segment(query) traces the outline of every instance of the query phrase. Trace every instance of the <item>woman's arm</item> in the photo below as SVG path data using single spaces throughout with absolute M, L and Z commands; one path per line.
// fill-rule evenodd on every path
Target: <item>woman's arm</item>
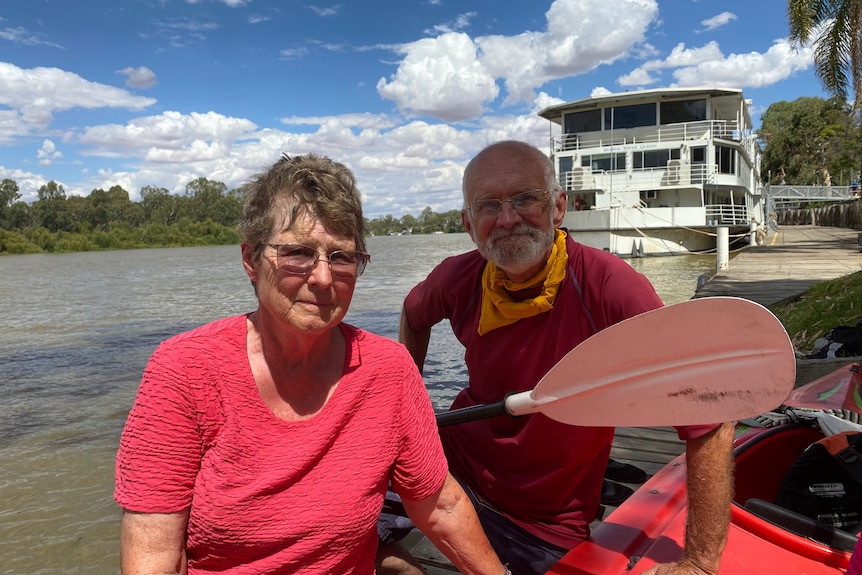
M 414 523 L 437 548 L 465 575 L 499 575 L 504 573 L 504 567 L 491 547 L 483 531 L 473 506 L 466 494 L 456 480 L 449 474 L 440 490 L 428 498 L 418 501 L 411 501 L 401 498 L 408 515 Z
M 180 512 L 167 514 L 149 513 L 141 513 L 124 510 L 121 525 L 120 542 L 122 575 L 186 575 L 187 569 L 185 548 L 189 509 Z

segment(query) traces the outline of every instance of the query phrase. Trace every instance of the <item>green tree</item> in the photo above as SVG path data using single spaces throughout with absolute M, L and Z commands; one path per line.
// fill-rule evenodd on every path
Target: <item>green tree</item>
M 66 197 L 64 187 L 52 180 L 37 190 L 38 200 L 33 203 L 32 207 L 35 223 L 50 232 L 67 231 L 71 229 L 71 220 L 66 202 Z
M 145 186 L 141 191 L 141 203 L 146 221 L 155 224 L 162 224 L 166 226 L 175 222 L 178 217 L 178 204 L 176 196 L 173 196 L 167 189 L 149 186 Z
M 201 177 L 186 184 L 185 193 L 186 197 L 191 199 L 191 213 L 187 214 L 195 221 L 203 221 L 209 218 L 215 221 L 219 220 L 218 206 L 219 201 L 223 196 L 227 188 L 224 183 L 210 180 Z
M 773 103 L 762 115 L 758 137 L 763 144 L 762 179 L 774 183 L 784 182 L 801 185 L 829 185 L 848 184 L 857 167 L 859 144 L 859 130 L 852 120 L 847 104 L 836 98 L 828 100 L 812 97 L 802 97 L 791 102 L 783 101 Z
M 113 222 L 127 221 L 127 217 L 133 205 L 128 192 L 119 185 L 114 185 L 107 191 L 100 189 L 93 190 L 89 197 L 91 210 L 89 214 L 89 220 L 93 229 L 108 230 Z
M 0 181 L 0 227 L 7 228 L 7 212 L 10 206 L 17 201 L 21 197 L 17 183 L 13 180 L 7 178 Z
M 862 95 L 862 6 L 862 0 L 788 0 L 789 37 L 792 44 L 798 46 L 813 39 L 815 72 L 826 91 L 836 97 L 846 101 L 848 89 L 852 90 L 853 112 L 859 108 Z

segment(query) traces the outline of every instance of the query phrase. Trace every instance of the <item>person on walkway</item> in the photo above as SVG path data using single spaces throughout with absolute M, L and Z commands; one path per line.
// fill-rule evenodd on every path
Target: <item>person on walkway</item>
M 327 158 L 310 154 L 281 160 L 246 186 L 248 194 L 240 224 L 242 264 L 258 299 L 255 312 L 222 319 L 164 341 L 151 357 L 122 435 L 116 463 L 115 499 L 123 509 L 120 540 L 123 574 L 374 574 L 377 524 L 388 482 L 403 498 L 407 514 L 463 573 L 501 575 L 505 568 L 489 545 L 465 492 L 448 473 L 430 401 L 417 368 L 402 345 L 343 323 L 357 280 L 371 258 L 365 251 L 360 197 L 350 170 Z
M 422 371 L 433 326 L 446 318 L 464 348 L 470 384 L 453 401 L 452 409 L 501 401 L 508 394 L 532 389 L 543 375 L 576 345 L 608 326 L 663 305 L 649 281 L 617 256 L 573 242 L 561 226 L 567 201 L 555 177 L 552 162 L 539 150 L 523 142 L 505 141 L 487 146 L 468 165 L 464 173 L 462 222 L 478 249 L 444 260 L 405 298 L 399 336 Z M 570 427 L 539 414 L 515 418 L 502 417 L 441 428 L 441 434 L 451 473 L 462 483 L 478 510 L 481 523 L 500 558 L 519 574 L 544 574 L 567 551 L 585 539 L 600 506 L 600 494 L 614 434 L 613 428 Z M 650 574 L 717 574 L 728 531 L 732 485 L 732 423 L 678 428 L 679 436 L 687 441 L 689 515 L 684 552 L 679 561 L 649 569 Z M 380 558 L 394 554 L 395 543 L 381 546 Z M 609 349 L 603 361 L 611 362 L 625 349 Z M 644 334 L 644 345 L 649 345 L 649 334 Z M 402 573 L 413 572 L 404 564 Z

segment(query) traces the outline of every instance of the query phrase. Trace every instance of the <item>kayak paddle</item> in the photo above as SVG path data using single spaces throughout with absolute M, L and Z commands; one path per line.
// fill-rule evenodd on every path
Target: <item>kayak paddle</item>
M 710 297 L 685 301 L 647 312 L 608 327 L 579 344 L 560 360 L 531 390 L 509 395 L 501 402 L 464 408 L 437 414 L 438 426 L 453 425 L 506 414 L 516 416 L 539 413 L 564 423 L 583 426 L 634 427 L 694 425 L 735 421 L 770 411 L 782 404 L 794 387 L 796 364 L 793 346 L 782 324 L 768 309 L 752 301 L 734 297 Z

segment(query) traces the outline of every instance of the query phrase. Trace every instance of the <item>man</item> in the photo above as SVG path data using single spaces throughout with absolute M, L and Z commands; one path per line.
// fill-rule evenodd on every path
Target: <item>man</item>
M 509 393 L 532 389 L 541 377 L 577 344 L 609 325 L 663 305 L 648 280 L 616 256 L 578 244 L 559 228 L 566 210 L 566 199 L 556 180 L 552 163 L 540 150 L 521 142 L 503 141 L 485 148 L 468 164 L 463 177 L 464 207 L 461 219 L 478 250 L 446 259 L 410 292 L 405 300 L 399 336 L 422 371 L 432 326 L 446 318 L 464 347 L 470 383 L 452 403 L 452 409 L 502 400 Z M 564 425 L 539 414 L 520 418 L 494 418 L 440 429 L 451 472 L 463 485 L 477 507 L 482 525 L 501 559 L 515 574 L 544 573 L 567 551 L 586 538 L 599 508 L 602 483 L 615 431 L 611 428 L 589 428 Z M 655 575 L 717 573 L 727 534 L 732 486 L 731 461 L 732 424 L 679 428 L 680 437 L 687 440 L 689 514 L 684 557 L 676 563 L 660 565 L 646 572 Z M 612 361 L 621 350 L 608 350 L 608 356 L 595 361 Z M 380 555 L 394 555 L 391 545 L 381 547 Z M 405 563 L 400 573 L 414 573 Z

